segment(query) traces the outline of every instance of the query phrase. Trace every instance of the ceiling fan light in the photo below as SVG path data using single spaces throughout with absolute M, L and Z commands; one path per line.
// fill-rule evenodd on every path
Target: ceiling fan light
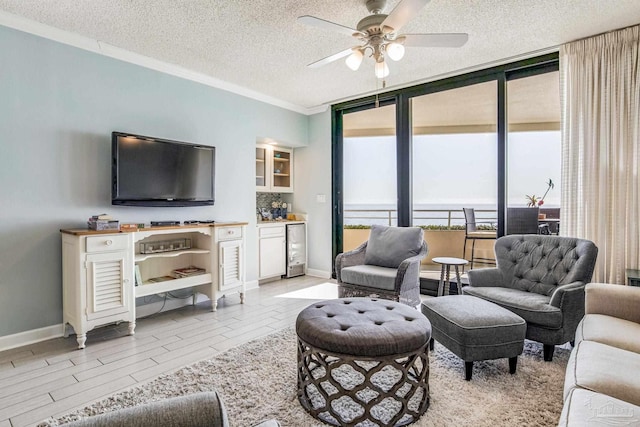
M 353 49 L 353 51 L 347 58 L 345 62 L 348 67 L 352 70 L 354 71 L 358 70 L 363 60 L 364 55 L 361 49 Z
M 405 51 L 405 47 L 401 44 L 400 43 L 392 42 L 386 46 L 386 53 L 388 54 L 389 58 L 395 61 L 401 60 L 404 55 Z
M 389 69 L 387 65 L 384 61 L 379 61 L 381 62 L 376 62 L 375 67 L 375 74 L 378 79 L 386 78 L 389 74 Z

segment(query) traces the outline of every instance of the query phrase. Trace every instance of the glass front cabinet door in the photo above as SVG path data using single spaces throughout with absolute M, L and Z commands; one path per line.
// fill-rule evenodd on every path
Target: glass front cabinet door
M 256 185 L 257 191 L 269 191 L 268 186 L 267 180 L 268 176 L 267 168 L 268 164 L 267 157 L 267 148 L 258 146 L 256 149 Z
M 293 150 L 288 148 L 259 144 L 256 149 L 256 190 L 260 192 L 270 192 L 289 193 L 293 192 Z

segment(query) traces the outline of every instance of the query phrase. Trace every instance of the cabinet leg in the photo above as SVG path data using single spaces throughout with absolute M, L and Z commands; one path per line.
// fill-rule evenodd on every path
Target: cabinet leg
M 84 334 L 77 334 L 78 349 L 84 349 L 87 336 L 85 332 Z
M 243 304 L 244 304 L 245 296 L 244 292 L 240 292 L 240 303 Z
M 63 325 L 63 336 L 64 338 L 68 338 L 69 337 L 68 326 L 69 326 L 68 323 L 65 322 Z
M 135 321 L 130 321 L 128 327 L 128 335 L 134 335 L 135 333 L 135 329 L 136 325 Z
M 215 298 L 211 300 L 212 307 L 212 311 L 214 312 L 217 311 L 217 304 L 218 306 L 217 298 L 216 300 Z

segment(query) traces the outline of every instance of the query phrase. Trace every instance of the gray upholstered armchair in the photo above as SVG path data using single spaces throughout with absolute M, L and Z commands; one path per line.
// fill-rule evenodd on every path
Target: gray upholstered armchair
M 354 250 L 340 254 L 336 257 L 336 272 L 339 288 L 339 297 L 376 297 L 394 300 L 416 308 L 420 303 L 420 286 L 419 281 L 420 263 L 427 253 L 427 246 L 424 241 L 422 229 L 417 227 L 390 227 L 374 225 L 371 230 L 369 240 Z
M 468 271 L 469 286 L 463 288 L 463 293 L 490 301 L 506 308 L 522 317 L 527 323 L 526 338 L 543 343 L 545 360 L 550 361 L 553 356 L 554 346 L 574 340 L 576 328 L 585 313 L 584 292 L 585 285 L 591 281 L 598 250 L 594 243 L 588 240 L 566 237 L 539 235 L 512 235 L 499 238 L 495 244 L 497 267 Z

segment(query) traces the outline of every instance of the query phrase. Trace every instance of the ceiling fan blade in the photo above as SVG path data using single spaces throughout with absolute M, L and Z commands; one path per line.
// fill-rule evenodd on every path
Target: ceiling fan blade
M 422 9 L 430 0 L 402 0 L 385 19 L 381 25 L 382 28 L 389 27 L 393 30 L 390 32 L 396 32 Z
M 297 18 L 298 22 L 310 26 L 331 30 L 339 32 L 350 36 L 357 35 L 364 35 L 364 33 L 352 28 L 348 27 L 329 21 L 325 20 L 312 16 L 308 15 L 304 15 Z
M 469 36 L 465 33 L 436 33 L 432 34 L 405 34 L 401 37 L 405 38 L 403 45 L 409 47 L 439 47 L 454 48 L 463 46 L 468 40 Z
M 332 62 L 349 55 L 354 51 L 350 48 L 345 50 L 324 58 L 314 62 L 307 65 L 307 67 L 312 68 L 317 68 Z

